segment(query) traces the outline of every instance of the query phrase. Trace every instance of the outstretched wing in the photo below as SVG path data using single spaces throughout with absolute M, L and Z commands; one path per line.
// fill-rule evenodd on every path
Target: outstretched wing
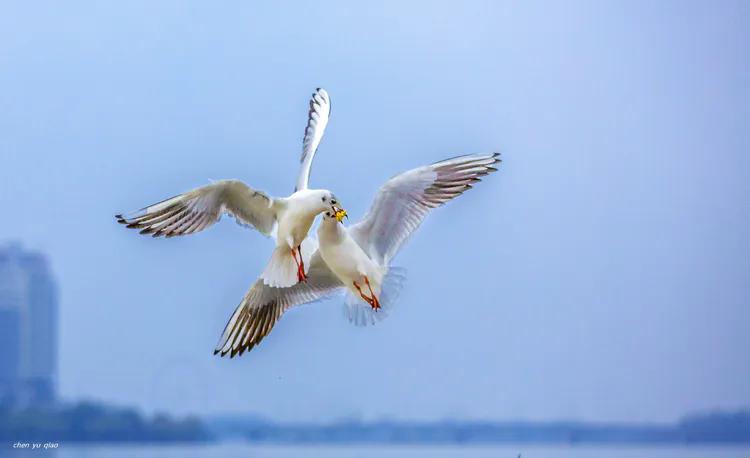
M 276 222 L 276 215 L 273 209 L 273 199 L 261 192 L 254 190 L 238 180 L 223 180 L 193 190 L 144 208 L 132 215 L 116 215 L 117 221 L 129 228 L 140 229 L 141 234 L 150 234 L 154 237 L 164 236 L 169 237 L 194 233 L 202 230 L 217 222 L 224 213 L 230 214 L 240 223 L 249 225 L 266 235 L 270 235 Z
M 429 211 L 460 195 L 487 174 L 497 170 L 494 165 L 500 162 L 499 153 L 460 156 L 407 171 L 388 180 L 380 189 L 367 215 L 359 222 L 349 228 L 350 233 L 360 246 L 382 265 L 387 265 L 402 245 L 421 223 Z
M 317 88 L 310 101 L 310 106 L 307 125 L 305 131 L 303 142 L 303 150 L 301 158 L 301 166 L 295 190 L 300 190 L 307 189 L 313 159 L 322 138 L 329 119 L 331 108 L 330 100 L 326 91 L 321 88 Z
M 250 350 L 262 340 L 268 334 L 284 312 L 293 306 L 311 302 L 321 299 L 330 294 L 343 285 L 327 266 L 317 250 L 311 259 L 307 283 L 301 282 L 291 287 L 285 288 L 276 288 L 265 285 L 261 279 L 257 280 L 244 297 L 229 320 L 222 335 L 215 349 L 214 354 L 219 354 L 223 357 L 228 354 L 232 357 Z

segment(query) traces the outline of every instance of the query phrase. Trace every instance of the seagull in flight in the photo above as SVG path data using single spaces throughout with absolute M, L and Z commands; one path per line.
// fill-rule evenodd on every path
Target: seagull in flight
M 263 286 L 281 288 L 307 281 L 307 268 L 316 244 L 310 244 L 307 235 L 316 216 L 324 212 L 341 215 L 345 214 L 337 198 L 331 191 L 323 189 L 310 189 L 308 185 L 313 159 L 327 126 L 331 110 L 330 98 L 324 89 L 318 88 L 313 94 L 309 104 L 308 120 L 304 135 L 300 169 L 294 193 L 287 197 L 272 197 L 265 193 L 254 189 L 239 180 L 222 180 L 206 185 L 146 207 L 130 215 L 116 214 L 117 221 L 129 228 L 140 229 L 140 234 L 149 234 L 155 237 L 171 237 L 196 233 L 214 224 L 225 214 L 232 216 L 242 225 L 250 226 L 265 235 L 275 237 L 276 246 L 259 280 Z
M 317 233 L 319 246 L 311 257 L 308 281 L 288 288 L 271 288 L 259 280 L 251 287 L 230 318 L 215 350 L 215 354 L 235 356 L 251 349 L 263 339 L 287 310 L 294 306 L 319 300 L 341 290 L 346 291 L 349 317 L 356 324 L 366 324 L 382 318 L 384 308 L 392 298 L 386 299 L 388 286 L 397 287 L 399 281 L 389 282 L 395 270 L 389 266 L 393 258 L 431 210 L 462 194 L 488 174 L 497 170 L 494 166 L 501 161 L 497 153 L 460 156 L 410 170 L 394 177 L 381 186 L 366 216 L 356 224 L 346 228 L 341 222 L 346 213 L 343 209 L 326 210 Z

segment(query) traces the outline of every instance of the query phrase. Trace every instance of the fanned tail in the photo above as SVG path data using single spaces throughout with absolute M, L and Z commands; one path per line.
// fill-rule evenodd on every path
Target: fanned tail
M 298 281 L 298 268 L 293 256 L 290 248 L 286 246 L 277 246 L 274 250 L 261 276 L 264 284 L 273 287 L 289 287 L 295 285 Z
M 266 285 L 279 288 L 291 287 L 298 283 L 298 266 L 291 249 L 287 246 L 277 246 L 274 250 L 261 276 L 261 278 Z M 317 240 L 307 237 L 301 244 L 302 257 L 306 274 L 309 268 L 310 260 L 318 245 Z
M 379 300 L 381 308 L 374 310 L 370 305 L 363 302 L 361 298 L 348 291 L 346 295 L 343 310 L 346 317 L 351 323 L 357 326 L 364 326 L 373 325 L 389 316 L 393 309 L 402 290 L 407 278 L 407 273 L 406 269 L 398 267 L 390 267 L 383 279 Z

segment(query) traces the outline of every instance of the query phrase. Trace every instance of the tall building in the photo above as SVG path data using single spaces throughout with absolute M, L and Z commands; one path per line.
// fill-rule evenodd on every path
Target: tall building
M 56 399 L 58 317 L 57 290 L 46 259 L 42 254 L 24 250 L 18 242 L 0 246 L 0 404 L 11 405 L 50 404 Z

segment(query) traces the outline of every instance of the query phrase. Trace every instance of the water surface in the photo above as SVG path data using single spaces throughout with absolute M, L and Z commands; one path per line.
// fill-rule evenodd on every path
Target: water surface
M 519 458 L 566 458 L 750 458 L 750 447 L 715 447 L 635 446 L 541 445 L 511 444 L 484 446 L 433 446 L 411 445 L 370 445 L 332 446 L 328 445 L 292 446 L 258 445 L 232 443 L 194 446 L 140 446 L 66 446 L 60 443 L 60 448 L 54 452 L 34 451 L 16 451 L 11 453 L 10 457 L 52 456 L 56 458 L 131 458 L 135 457 L 166 458 L 228 458 L 235 457 L 258 458 L 300 458 L 319 457 L 346 458 L 351 457 L 366 458 Z

